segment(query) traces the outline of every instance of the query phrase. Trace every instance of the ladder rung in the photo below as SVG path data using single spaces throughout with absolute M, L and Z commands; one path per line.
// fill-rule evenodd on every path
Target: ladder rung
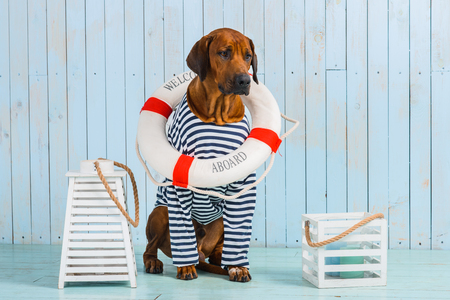
M 89 249 L 77 250 L 69 249 L 67 253 L 67 257 L 115 257 L 126 256 L 126 252 L 125 249 L 113 250 L 103 249 L 87 250 Z

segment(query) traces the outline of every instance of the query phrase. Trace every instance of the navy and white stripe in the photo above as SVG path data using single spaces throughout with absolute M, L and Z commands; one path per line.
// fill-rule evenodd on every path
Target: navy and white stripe
M 182 187 L 169 186 L 158 188 L 156 206 L 167 206 L 169 213 L 169 225 L 173 262 L 177 267 L 198 264 L 198 255 L 194 229 L 191 218 L 205 225 L 223 216 L 224 224 L 224 244 L 222 258 L 222 267 L 230 265 L 249 267 L 247 256 L 251 236 L 252 224 L 252 219 L 255 207 L 256 195 L 256 188 L 253 188 L 236 199 L 226 201 L 220 198 L 196 193 Z M 185 95 L 176 110 L 168 130 L 168 140 L 180 153 L 202 159 L 216 158 L 227 154 L 238 148 L 246 139 L 250 131 L 250 127 L 246 116 L 242 121 L 221 126 L 211 123 L 205 123 L 195 116 L 189 108 Z M 227 185 L 204 189 L 211 190 L 227 195 L 233 195 L 255 181 L 255 172 L 245 178 Z

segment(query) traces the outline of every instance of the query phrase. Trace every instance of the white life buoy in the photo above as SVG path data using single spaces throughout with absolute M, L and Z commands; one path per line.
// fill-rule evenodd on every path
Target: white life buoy
M 190 186 L 199 187 L 210 187 L 224 185 L 243 178 L 255 170 L 265 162 L 272 152 L 276 152 L 281 142 L 279 135 L 281 128 L 281 121 L 279 108 L 275 99 L 268 89 L 261 83 L 252 82 L 248 96 L 240 95 L 241 98 L 251 114 L 252 120 L 252 129 L 246 141 L 234 151 L 224 156 L 212 159 L 200 159 L 181 154 L 168 142 L 165 131 L 167 120 L 186 92 L 189 84 L 196 74 L 189 71 L 172 78 L 155 91 L 142 108 L 138 123 L 137 138 L 139 148 L 148 164 L 160 174 L 173 181 L 173 185 L 184 187 Z

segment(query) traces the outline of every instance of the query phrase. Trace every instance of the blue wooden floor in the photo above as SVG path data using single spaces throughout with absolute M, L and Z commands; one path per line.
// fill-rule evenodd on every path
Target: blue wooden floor
M 165 266 L 164 274 L 158 275 L 145 274 L 143 270 L 142 255 L 144 247 L 135 247 L 138 269 L 137 288 L 133 289 L 126 283 L 67 283 L 63 290 L 57 290 L 61 246 L 44 245 L 0 245 L 0 299 L 126 299 L 218 299 L 334 299 L 338 298 L 353 299 L 450 299 L 450 251 L 388 250 L 388 283 L 386 287 L 366 288 L 318 289 L 302 279 L 301 264 L 301 250 L 293 248 L 250 248 L 251 273 L 254 280 L 248 283 L 229 282 L 226 277 L 199 272 L 199 278 L 192 281 L 183 281 L 175 279 L 176 269 L 168 258 L 161 256 Z

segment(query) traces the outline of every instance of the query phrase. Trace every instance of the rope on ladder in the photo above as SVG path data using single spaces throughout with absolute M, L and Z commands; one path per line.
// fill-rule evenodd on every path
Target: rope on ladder
M 139 205 L 138 192 L 136 183 L 133 172 L 125 165 L 114 161 L 114 165 L 119 167 L 125 170 L 129 174 L 133 189 L 134 196 L 135 210 L 135 221 L 133 221 L 129 215 L 119 202 L 113 193 L 103 174 L 99 165 L 98 161 L 95 161 L 94 163 L 96 167 L 97 173 L 99 177 L 106 189 L 109 195 L 123 215 L 128 221 L 132 226 L 137 227 L 139 223 Z M 105 160 L 104 158 L 100 158 L 97 160 Z

